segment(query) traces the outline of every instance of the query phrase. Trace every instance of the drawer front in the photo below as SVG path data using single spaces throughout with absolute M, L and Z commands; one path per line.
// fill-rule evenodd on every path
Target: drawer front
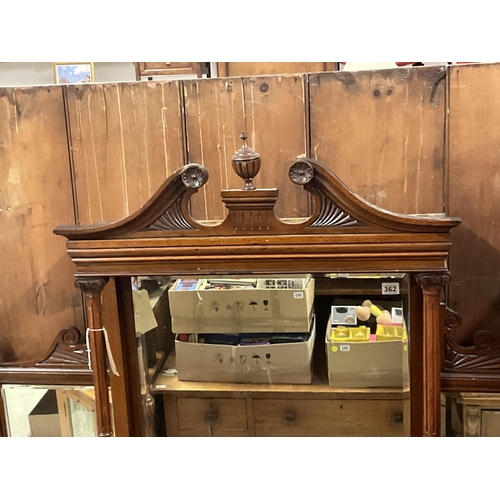
M 142 62 L 138 64 L 138 76 L 148 77 L 146 76 L 173 75 L 182 75 L 195 74 L 199 77 L 201 77 L 201 63 L 195 62 L 188 63 L 186 62 Z
M 256 436 L 308 436 L 312 437 L 331 436 L 374 436 L 395 436 L 399 437 L 409 435 L 409 400 L 352 400 L 304 400 L 282 399 L 254 399 L 253 404 L 255 430 Z M 403 424 L 403 410 L 406 406 L 404 414 L 407 420 Z
M 177 398 L 177 423 L 179 436 L 211 436 L 217 437 L 228 436 L 248 436 L 247 407 L 245 399 L 232 399 L 184 398 Z
M 141 64 L 143 64 L 145 70 L 168 69 L 180 68 L 184 68 L 188 69 L 195 63 L 187 62 L 145 62 Z

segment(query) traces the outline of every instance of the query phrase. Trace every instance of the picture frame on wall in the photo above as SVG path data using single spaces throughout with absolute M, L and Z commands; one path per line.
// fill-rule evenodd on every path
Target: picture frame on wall
M 78 84 L 94 82 L 94 62 L 75 63 L 71 62 L 69 63 L 53 63 L 54 73 L 54 82 L 57 84 Z

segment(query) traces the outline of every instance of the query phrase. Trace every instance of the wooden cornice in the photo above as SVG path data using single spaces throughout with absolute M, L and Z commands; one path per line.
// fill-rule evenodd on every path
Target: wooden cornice
M 420 233 L 446 233 L 461 223 L 458 218 L 426 215 L 401 215 L 381 209 L 367 202 L 354 193 L 334 174 L 313 159 L 299 159 L 290 167 L 289 174 L 291 181 L 302 186 L 314 196 L 314 211 L 312 216 L 305 220 L 282 220 L 275 215 L 274 206 L 278 198 L 278 189 L 226 190 L 222 191 L 222 198 L 229 211 L 226 220 L 217 225 L 206 225 L 194 219 L 189 210 L 189 199 L 208 179 L 208 171 L 202 165 L 192 164 L 185 166 L 169 177 L 152 198 L 136 213 L 120 221 L 107 224 L 102 223 L 90 226 L 60 226 L 54 230 L 55 234 L 64 236 L 69 240 L 95 240 L 186 237 L 251 236 L 335 234 Z

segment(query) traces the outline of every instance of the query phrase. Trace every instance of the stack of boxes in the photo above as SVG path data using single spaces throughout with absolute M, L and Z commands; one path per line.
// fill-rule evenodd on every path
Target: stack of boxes
M 367 325 L 358 324 L 354 306 L 343 306 L 333 305 L 331 315 L 327 324 L 326 339 L 326 352 L 328 363 L 328 375 L 330 387 L 349 388 L 405 388 L 409 385 L 408 340 L 401 303 L 397 307 L 391 307 L 392 324 L 376 325 L 375 332 Z
M 314 292 L 314 279 L 309 275 L 294 275 L 290 276 L 256 276 L 232 278 L 193 278 L 176 280 L 169 290 L 169 301 L 172 320 L 172 331 L 176 336 L 175 346 L 178 377 L 180 381 L 229 382 L 284 384 L 310 384 L 312 378 L 311 361 L 315 335 L 315 320 L 313 312 Z

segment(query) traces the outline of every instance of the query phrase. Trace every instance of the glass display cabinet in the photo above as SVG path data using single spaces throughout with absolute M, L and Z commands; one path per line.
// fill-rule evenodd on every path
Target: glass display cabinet
M 245 181 L 242 189 L 224 189 L 220 195 L 227 209 L 226 219 L 218 224 L 195 221 L 190 210 L 190 199 L 209 179 L 207 168 L 197 164 L 187 164 L 167 179 L 154 196 L 132 216 L 110 224 L 56 228 L 54 232 L 67 238 L 67 249 L 76 267 L 76 285 L 83 290 L 94 381 L 97 435 L 104 436 L 439 436 L 441 419 L 440 377 L 442 356 L 441 300 L 450 276 L 447 269 L 452 230 L 461 220 L 440 215 L 400 215 L 377 208 L 354 194 L 331 171 L 312 159 L 299 158 L 289 168 L 289 179 L 312 195 L 312 216 L 299 219 L 279 219 L 274 212 L 279 189 L 256 189 L 252 182 L 262 166 L 259 155 L 247 146 L 243 135 L 243 146 L 233 157 L 233 169 Z M 108 385 L 111 389 L 113 409 L 111 413 Z

